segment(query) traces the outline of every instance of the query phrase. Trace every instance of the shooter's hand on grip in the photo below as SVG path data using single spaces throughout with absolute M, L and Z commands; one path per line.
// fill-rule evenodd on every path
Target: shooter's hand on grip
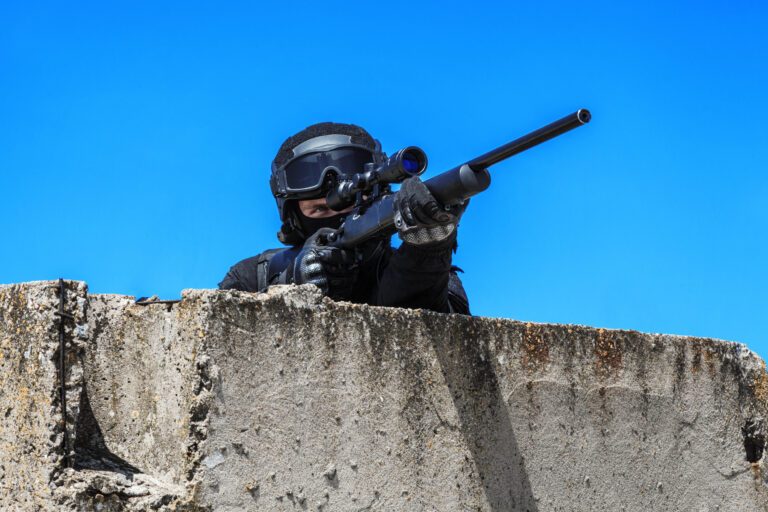
M 286 282 L 296 284 L 313 284 L 319 287 L 324 294 L 332 298 L 347 298 L 357 279 L 359 269 L 356 261 L 354 252 L 346 249 L 323 245 L 329 234 L 335 231 L 329 228 L 321 228 L 306 240 L 302 249 L 293 262 L 287 269 Z
M 394 201 L 395 213 L 395 222 L 400 238 L 407 244 L 426 247 L 452 246 L 458 220 L 458 216 L 446 211 L 437 201 L 423 182 L 417 176 L 405 180 L 396 194 Z

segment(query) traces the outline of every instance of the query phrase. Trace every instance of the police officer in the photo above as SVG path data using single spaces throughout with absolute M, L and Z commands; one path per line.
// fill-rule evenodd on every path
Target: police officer
M 277 237 L 287 248 L 269 250 L 233 265 L 218 288 L 262 292 L 273 284 L 315 284 L 330 298 L 374 305 L 429 309 L 435 311 L 469 314 L 468 300 L 451 260 L 456 247 L 458 217 L 442 209 L 425 185 L 416 176 L 405 180 L 396 194 L 394 202 L 396 212 L 402 219 L 398 233 L 403 242 L 398 249 L 392 249 L 388 235 L 369 240 L 354 251 L 322 245 L 323 238 L 331 230 L 339 228 L 350 209 L 338 213 L 327 206 L 325 196 L 333 183 L 363 171 L 365 163 L 381 163 L 387 158 L 379 143 L 362 127 L 349 124 L 319 123 L 306 128 L 283 143 L 272 163 L 271 190 L 276 199 L 282 225 Z

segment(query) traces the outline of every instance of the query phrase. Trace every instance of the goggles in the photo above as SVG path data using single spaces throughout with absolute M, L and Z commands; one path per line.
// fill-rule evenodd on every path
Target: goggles
M 363 172 L 365 164 L 373 162 L 375 157 L 372 152 L 365 148 L 350 146 L 343 146 L 324 151 L 304 154 L 295 158 L 287 163 L 283 168 L 284 175 L 285 193 L 305 193 L 320 190 L 325 183 L 330 173 L 334 173 L 337 180 L 349 179 L 355 174 Z

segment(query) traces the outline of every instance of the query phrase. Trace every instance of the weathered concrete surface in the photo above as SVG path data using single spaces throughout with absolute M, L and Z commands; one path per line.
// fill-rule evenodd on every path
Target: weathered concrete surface
M 105 443 L 112 454 L 126 461 L 143 472 L 150 471 L 168 482 L 185 482 L 187 458 L 195 451 L 190 451 L 191 405 L 195 399 L 194 389 L 198 381 L 195 363 L 200 337 L 200 317 L 188 317 L 186 303 L 175 306 L 138 306 L 128 297 L 111 295 L 92 295 L 90 299 L 89 324 L 91 342 L 86 355 L 87 381 L 86 386 L 90 405 L 96 420 L 87 431 L 92 445 Z
M 0 510 L 44 510 L 50 503 L 51 483 L 62 464 L 65 453 L 59 375 L 57 366 L 59 357 L 58 324 L 58 284 L 53 282 L 0 286 Z M 65 321 L 67 339 L 66 360 L 67 420 L 70 426 L 74 425 L 79 411 L 79 401 L 82 384 L 82 355 L 86 302 L 85 284 L 68 282 L 66 288 L 66 313 L 73 316 L 72 321 Z M 70 448 L 75 440 L 73 431 L 70 440 Z
M 289 287 L 266 294 L 187 290 L 180 304 L 139 306 L 119 296 L 90 296 L 84 307 L 88 328 L 80 328 L 84 382 L 76 430 L 77 470 L 61 471 L 59 458 L 41 468 L 15 454 L 28 435 L 21 421 L 4 423 L 0 455 L 4 467 L 12 454 L 23 466 L 14 485 L 3 484 L 15 510 L 37 510 L 19 489 L 32 488 L 30 478 L 57 486 L 49 496 L 60 510 L 380 510 L 385 511 L 728 510 L 768 510 L 768 491 L 764 467 L 765 420 L 768 416 L 768 383 L 764 363 L 742 345 L 712 340 L 513 321 L 334 303 L 311 287 Z M 12 306 L 26 318 L 38 307 L 34 299 Z M 55 398 L 55 382 L 39 380 L 41 392 Z M 15 373 L 13 386 L 22 386 L 26 374 Z M 22 285 L 26 297 L 42 285 Z M 55 428 L 55 421 L 37 429 Z

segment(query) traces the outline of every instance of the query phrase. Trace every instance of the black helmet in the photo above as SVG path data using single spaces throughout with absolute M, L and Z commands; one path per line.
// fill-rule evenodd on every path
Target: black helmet
M 289 245 L 300 244 L 310 233 L 303 233 L 297 215 L 295 201 L 323 197 L 327 192 L 331 184 L 363 171 L 366 163 L 380 163 L 386 159 L 379 142 L 364 129 L 356 125 L 326 122 L 312 125 L 286 140 L 281 146 L 272 163 L 270 182 L 271 191 L 276 200 L 282 225 L 277 237 L 283 243 Z

